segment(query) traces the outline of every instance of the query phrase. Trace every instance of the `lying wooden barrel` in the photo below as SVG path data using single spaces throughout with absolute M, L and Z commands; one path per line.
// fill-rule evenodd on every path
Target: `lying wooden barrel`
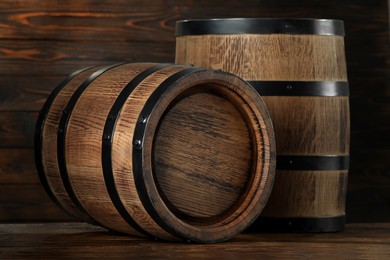
M 37 166 L 42 182 L 51 196 L 65 210 L 83 220 L 98 224 L 109 229 L 134 235 L 173 241 L 215 242 L 226 240 L 248 227 L 259 215 L 267 200 L 273 183 L 276 157 L 272 124 L 264 104 L 257 92 L 247 83 L 238 77 L 221 71 L 169 64 L 134 63 L 82 70 L 70 76 L 50 96 L 42 111 L 37 124 L 36 144 Z
M 269 201 L 260 218 L 251 229 L 257 230 L 320 232 L 328 232 L 342 230 L 345 222 L 345 204 L 349 158 L 349 137 L 350 133 L 348 87 L 344 49 L 344 31 L 343 22 L 338 20 L 292 19 L 213 19 L 209 20 L 189 20 L 176 22 L 176 64 L 189 64 L 227 71 L 238 75 L 253 85 L 262 96 L 269 110 L 274 125 L 277 148 L 277 170 L 274 187 Z

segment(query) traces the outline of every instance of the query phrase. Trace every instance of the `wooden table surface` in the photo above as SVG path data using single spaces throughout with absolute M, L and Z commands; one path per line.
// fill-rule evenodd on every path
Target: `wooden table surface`
M 0 259 L 51 259 L 56 258 L 79 259 L 83 258 L 102 259 L 106 258 L 133 259 L 224 259 L 303 259 L 390 259 L 390 223 L 352 224 L 348 224 L 344 232 L 323 234 L 246 233 L 240 234 L 228 242 L 213 244 L 201 244 L 171 243 L 155 241 L 110 233 L 98 227 L 83 223 L 47 223 L 43 224 L 0 224 Z

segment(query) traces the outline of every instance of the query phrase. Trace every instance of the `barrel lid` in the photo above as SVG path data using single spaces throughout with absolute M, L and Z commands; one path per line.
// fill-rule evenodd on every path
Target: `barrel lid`
M 336 35 L 345 36 L 343 20 L 327 19 L 297 18 L 227 18 L 221 19 L 217 19 L 196 19 L 177 21 L 176 24 L 176 36 L 193 35 L 218 34 L 300 34 L 323 35 Z

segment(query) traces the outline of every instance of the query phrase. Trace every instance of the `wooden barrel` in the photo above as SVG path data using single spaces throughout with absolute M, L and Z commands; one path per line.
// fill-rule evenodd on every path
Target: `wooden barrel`
M 53 200 L 70 214 L 88 222 L 98 224 L 109 229 L 134 235 L 173 241 L 216 242 L 228 239 L 249 226 L 261 212 L 269 196 L 274 177 L 276 155 L 272 125 L 264 104 L 257 92 L 247 83 L 238 77 L 224 72 L 171 64 L 131 63 L 86 69 L 72 74 L 51 94 L 42 110 L 37 124 L 36 139 L 36 162 L 42 183 Z
M 349 158 L 349 137 L 350 133 L 348 87 L 344 49 L 344 25 L 340 20 L 293 19 L 213 19 L 209 20 L 191 20 L 176 22 L 176 64 L 188 64 L 222 70 L 236 74 L 251 83 L 262 96 L 269 110 L 274 125 L 277 150 L 277 169 L 274 186 L 270 199 L 261 216 L 251 229 L 257 230 L 319 232 L 331 232 L 343 229 L 345 220 L 345 204 Z

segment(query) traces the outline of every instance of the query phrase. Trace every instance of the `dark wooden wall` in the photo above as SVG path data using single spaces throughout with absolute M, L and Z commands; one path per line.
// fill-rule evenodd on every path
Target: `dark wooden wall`
M 70 72 L 89 65 L 112 63 L 120 61 L 141 61 L 174 62 L 174 25 L 176 20 L 191 18 L 237 17 L 294 17 L 337 18 L 345 21 L 347 35 L 345 39 L 351 95 L 350 99 L 352 128 L 351 147 L 351 166 L 347 202 L 348 221 L 390 221 L 390 147 L 389 142 L 390 126 L 390 53 L 389 30 L 389 8 L 387 0 L 296 0 L 247 0 L 243 1 L 217 0 L 147 0 L 143 1 L 129 0 L 79 0 L 75 1 L 55 0 L 0 0 L 0 222 L 43 221 L 70 220 L 48 198 L 40 185 L 34 165 L 33 152 L 33 134 L 37 113 L 51 90 Z

